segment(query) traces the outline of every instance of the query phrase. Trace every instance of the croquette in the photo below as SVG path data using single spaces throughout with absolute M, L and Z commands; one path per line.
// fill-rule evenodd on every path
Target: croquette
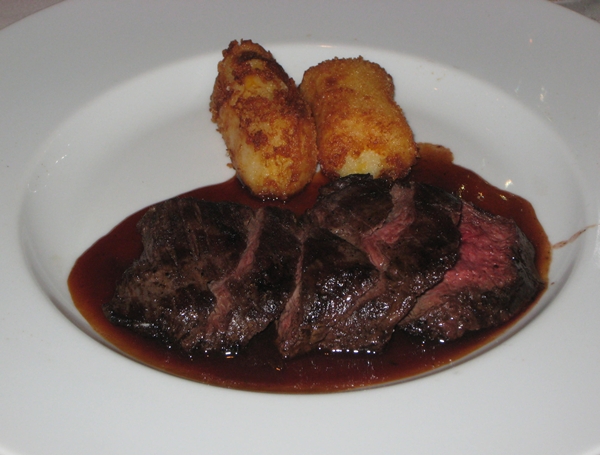
M 250 40 L 231 41 L 218 65 L 218 71 L 210 103 L 212 117 L 224 139 L 233 166 L 240 180 L 255 195 L 264 199 L 286 199 L 300 191 L 310 182 L 316 171 L 317 163 L 316 130 L 309 106 L 302 97 L 293 79 L 289 77 L 270 52 Z
M 337 58 L 325 61 L 306 70 L 300 88 L 301 93 L 310 106 L 315 119 L 317 132 L 318 159 L 322 172 L 331 179 L 353 174 L 371 174 L 376 178 L 383 177 L 393 179 L 404 177 L 415 163 L 418 157 L 418 151 L 412 131 L 400 107 L 394 99 L 395 91 L 392 78 L 380 65 L 359 58 Z

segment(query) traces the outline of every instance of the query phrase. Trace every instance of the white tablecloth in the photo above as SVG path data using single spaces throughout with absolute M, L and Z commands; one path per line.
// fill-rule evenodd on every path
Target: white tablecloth
M 53 5 L 59 3 L 64 0 L 0 0 L 0 29 L 9 25 L 36 12 Z M 593 19 L 600 22 L 600 0 L 550 0 Z

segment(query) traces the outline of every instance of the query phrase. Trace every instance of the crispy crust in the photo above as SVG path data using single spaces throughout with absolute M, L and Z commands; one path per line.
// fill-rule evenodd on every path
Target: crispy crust
M 400 178 L 406 175 L 415 163 L 418 156 L 418 151 L 410 128 L 401 109 L 394 99 L 394 86 L 392 78 L 381 66 L 358 57 L 354 58 L 328 60 L 308 69 L 305 73 L 300 88 L 301 93 L 312 109 L 317 129 L 317 143 L 319 151 L 319 162 L 324 173 L 332 179 L 355 173 L 368 173 L 376 177 Z
M 286 199 L 304 188 L 311 180 L 316 170 L 317 162 L 316 131 L 310 108 L 300 95 L 295 83 L 275 60 L 270 52 L 249 40 L 232 41 L 227 49 L 223 51 L 223 60 L 218 63 L 218 72 L 210 102 L 212 117 L 224 139 L 233 165 L 241 181 L 258 197 L 273 199 Z

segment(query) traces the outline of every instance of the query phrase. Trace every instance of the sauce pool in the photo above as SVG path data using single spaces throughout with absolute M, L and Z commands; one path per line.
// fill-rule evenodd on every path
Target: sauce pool
M 112 325 L 104 316 L 101 306 L 111 299 L 122 274 L 142 252 L 142 242 L 135 226 L 147 209 L 143 209 L 131 215 L 93 245 L 76 261 L 68 279 L 69 288 L 76 307 L 99 334 L 123 352 L 145 364 L 171 374 L 208 384 L 245 390 L 294 393 L 329 392 L 365 387 L 406 379 L 452 363 L 495 339 L 527 312 L 534 302 L 509 322 L 499 327 L 469 333 L 454 342 L 442 343 L 426 340 L 398 331 L 380 354 L 328 353 L 316 351 L 290 359 L 282 359 L 274 344 L 275 331 L 272 323 L 265 332 L 256 336 L 235 356 L 227 357 L 220 353 L 188 355 L 152 339 L 143 337 L 125 328 Z M 492 186 L 473 172 L 454 164 L 452 154 L 448 149 L 430 144 L 420 144 L 421 158 L 411 172 L 410 179 L 443 188 L 487 211 L 513 219 L 535 246 L 537 267 L 543 279 L 547 277 L 551 256 L 551 246 L 531 204 L 522 198 Z M 319 188 L 328 180 L 318 173 L 310 185 L 300 194 L 287 202 L 263 202 L 252 197 L 235 178 L 219 184 L 205 187 L 180 195 L 214 201 L 232 201 L 258 208 L 261 204 L 279 205 L 301 214 L 315 202 Z

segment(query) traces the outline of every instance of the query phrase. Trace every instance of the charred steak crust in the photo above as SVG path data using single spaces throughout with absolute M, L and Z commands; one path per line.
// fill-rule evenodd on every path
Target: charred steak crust
M 257 210 L 251 229 L 248 245 L 235 270 L 220 280 L 208 285 L 217 299 L 214 309 L 209 317 L 204 342 L 205 349 L 219 349 L 229 350 L 246 344 L 256 334 L 262 331 L 275 319 L 279 317 L 288 300 L 293 296 L 296 286 L 296 268 L 300 259 L 301 249 L 300 229 L 292 212 L 272 207 L 268 207 Z
M 284 356 L 291 357 L 318 347 L 329 347 L 328 340 L 335 337 L 334 333 L 341 320 L 347 318 L 359 300 L 377 285 L 380 275 L 378 271 L 370 262 L 363 252 L 344 240 L 323 229 L 313 228 L 304 242 L 298 297 L 289 302 L 277 324 L 278 336 L 276 342 L 280 351 Z M 345 340 L 350 344 L 352 340 Z
M 440 189 L 425 184 L 377 179 L 367 175 L 350 175 L 323 186 L 315 206 L 299 219 L 290 211 L 269 206 L 255 210 L 236 203 L 210 202 L 178 197 L 152 206 L 138 223 L 144 249 L 139 259 L 125 272 L 111 301 L 102 306 L 108 320 L 190 352 L 196 350 L 234 352 L 274 322 L 277 348 L 287 358 L 315 349 L 331 351 L 380 351 L 397 328 L 438 340 L 450 340 L 462 336 L 465 332 L 504 323 L 535 297 L 543 284 L 535 266 L 535 249 L 513 221 L 483 212 Z
M 400 323 L 400 327 L 412 333 L 443 341 L 458 339 L 466 332 L 496 326 L 509 320 L 537 295 L 544 285 L 535 264 L 535 249 L 514 221 L 487 213 L 465 202 L 463 206 L 460 228 L 462 240 L 459 259 L 455 266 L 446 273 L 442 282 L 425 293 L 408 316 Z
M 208 318 L 215 304 L 215 298 L 209 288 L 210 283 L 223 277 L 234 269 L 246 247 L 248 226 L 254 215 L 250 208 L 234 203 L 212 203 L 190 199 L 172 199 L 151 207 L 138 223 L 144 249 L 140 258 L 125 272 L 112 300 L 102 307 L 106 317 L 114 324 L 129 327 L 143 334 L 162 338 L 166 342 L 181 346 L 184 350 L 191 350 L 201 343 Z
M 426 184 L 412 184 L 408 186 L 397 186 L 398 191 L 412 193 L 414 215 L 410 216 L 411 222 L 406 224 L 393 241 L 380 242 L 380 248 L 387 259 L 387 275 L 396 283 L 396 287 L 414 295 L 420 295 L 443 278 L 444 273 L 457 262 L 460 243 L 460 233 L 458 229 L 462 204 L 461 200 L 446 192 Z M 406 204 L 406 195 L 400 198 Z
M 361 175 L 357 174 L 335 180 L 320 189 L 318 200 L 308 214 L 309 219 L 317 226 L 322 226 L 334 234 L 360 247 L 362 236 L 368 235 L 382 225 L 385 221 L 393 207 L 392 197 L 390 193 L 391 183 L 384 179 L 374 179 L 369 175 Z
M 353 175 L 324 186 L 315 205 L 306 215 L 307 223 L 316 226 L 307 236 L 302 270 L 301 297 L 292 308 L 285 308 L 285 316 L 278 326 L 278 347 L 285 357 L 308 351 L 316 347 L 331 351 L 378 351 L 388 342 L 397 324 L 415 305 L 417 297 L 442 279 L 444 272 L 456 263 L 460 239 L 458 228 L 461 201 L 447 193 L 427 185 L 394 183 L 374 179 L 367 175 Z M 369 269 L 369 280 L 363 273 Z M 310 322 L 301 314 L 310 315 Z

